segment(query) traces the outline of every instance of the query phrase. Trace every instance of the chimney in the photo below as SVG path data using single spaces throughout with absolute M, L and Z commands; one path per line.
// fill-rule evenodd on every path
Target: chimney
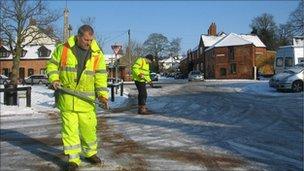
M 208 35 L 216 36 L 217 34 L 216 28 L 216 24 L 215 23 L 211 23 L 211 25 L 209 27 L 208 31 Z

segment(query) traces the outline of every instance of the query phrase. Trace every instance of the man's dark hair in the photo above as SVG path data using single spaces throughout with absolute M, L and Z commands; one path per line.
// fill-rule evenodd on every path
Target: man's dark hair
M 144 57 L 150 60 L 153 61 L 153 55 L 149 54 Z
M 78 33 L 79 36 L 83 36 L 84 34 L 84 32 L 89 32 L 92 36 L 94 33 L 94 32 L 93 28 L 89 25 L 82 25 L 80 28 L 79 26 Z

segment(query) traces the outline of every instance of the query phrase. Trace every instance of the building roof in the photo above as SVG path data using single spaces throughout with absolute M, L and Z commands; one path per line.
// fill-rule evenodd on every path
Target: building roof
M 254 35 L 238 35 L 241 37 L 246 40 L 251 42 L 257 47 L 266 47 L 264 43 L 260 40 L 258 36 Z
M 175 62 L 179 62 L 180 61 L 179 57 L 175 58 L 173 57 L 170 57 L 163 59 L 158 62 L 170 63 Z
M 105 60 L 107 65 L 108 64 L 112 62 L 115 62 L 115 55 L 113 54 L 104 54 Z M 121 58 L 123 56 L 119 54 L 117 55 L 117 59 Z
M 42 47 L 43 46 L 45 47 L 52 52 L 53 52 L 54 48 L 55 50 L 55 45 L 35 45 L 31 46 L 28 46 L 24 47 L 23 51 L 24 49 L 26 52 L 25 56 L 20 58 L 21 59 L 41 59 L 45 58 L 47 59 L 51 58 L 51 53 L 49 56 L 41 57 L 38 56 L 38 49 Z M 8 57 L 4 58 L 0 58 L 1 59 L 7 60 L 8 59 L 12 59 L 12 55 L 11 53 Z M 7 46 L 3 46 L 6 50 L 10 51 L 10 50 Z
M 259 36 L 251 35 L 239 35 L 234 33 L 230 33 L 230 34 L 225 36 L 220 39 L 215 43 L 204 51 L 207 51 L 216 47 L 237 46 L 242 45 L 252 44 L 257 47 L 266 47 L 263 43 L 258 37 Z
M 202 35 L 201 38 L 204 44 L 204 46 L 208 48 L 208 47 L 212 46 L 221 39 L 226 36 L 226 34 L 222 34 L 219 36 L 214 36 L 206 35 Z

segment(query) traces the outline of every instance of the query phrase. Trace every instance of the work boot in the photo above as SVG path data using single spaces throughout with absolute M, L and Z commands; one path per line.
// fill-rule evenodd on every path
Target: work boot
M 94 165 L 101 164 L 102 163 L 100 158 L 95 154 L 96 155 L 94 155 L 90 157 L 86 157 L 85 159 L 89 161 L 91 164 L 96 164 Z
M 150 114 L 147 109 L 145 105 L 139 105 L 138 110 L 138 114 L 145 115 L 149 115 Z
M 68 165 L 68 171 L 76 171 L 78 167 L 78 165 L 77 164 L 73 162 L 69 162 Z

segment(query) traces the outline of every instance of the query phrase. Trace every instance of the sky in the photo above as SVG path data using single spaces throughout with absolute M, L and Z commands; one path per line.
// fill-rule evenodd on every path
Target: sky
M 77 32 L 78 27 L 82 25 L 81 20 L 85 18 L 90 17 L 95 19 L 94 27 L 97 34 L 102 36 L 104 42 L 103 49 L 107 55 L 114 52 L 110 49 L 112 44 L 117 43 L 125 45 L 128 37 L 127 32 L 129 28 L 131 31 L 131 39 L 141 43 L 145 41 L 151 33 L 160 33 L 167 37 L 170 41 L 174 38 L 178 37 L 182 39 L 181 44 L 181 54 L 186 53 L 188 49 L 194 49 L 198 44 L 201 34 L 206 34 L 210 24 L 215 21 L 217 28 L 217 32 L 223 31 L 227 33 L 247 34 L 251 32 L 250 25 L 253 18 L 259 16 L 264 13 L 268 13 L 274 16 L 274 19 L 277 24 L 284 24 L 288 19 L 290 13 L 295 10 L 298 5 L 299 1 L 66 1 L 48 1 L 50 9 L 64 9 L 66 3 L 69 10 L 69 21 L 73 29 L 73 35 Z M 63 17 L 58 21 L 58 25 L 63 24 Z

